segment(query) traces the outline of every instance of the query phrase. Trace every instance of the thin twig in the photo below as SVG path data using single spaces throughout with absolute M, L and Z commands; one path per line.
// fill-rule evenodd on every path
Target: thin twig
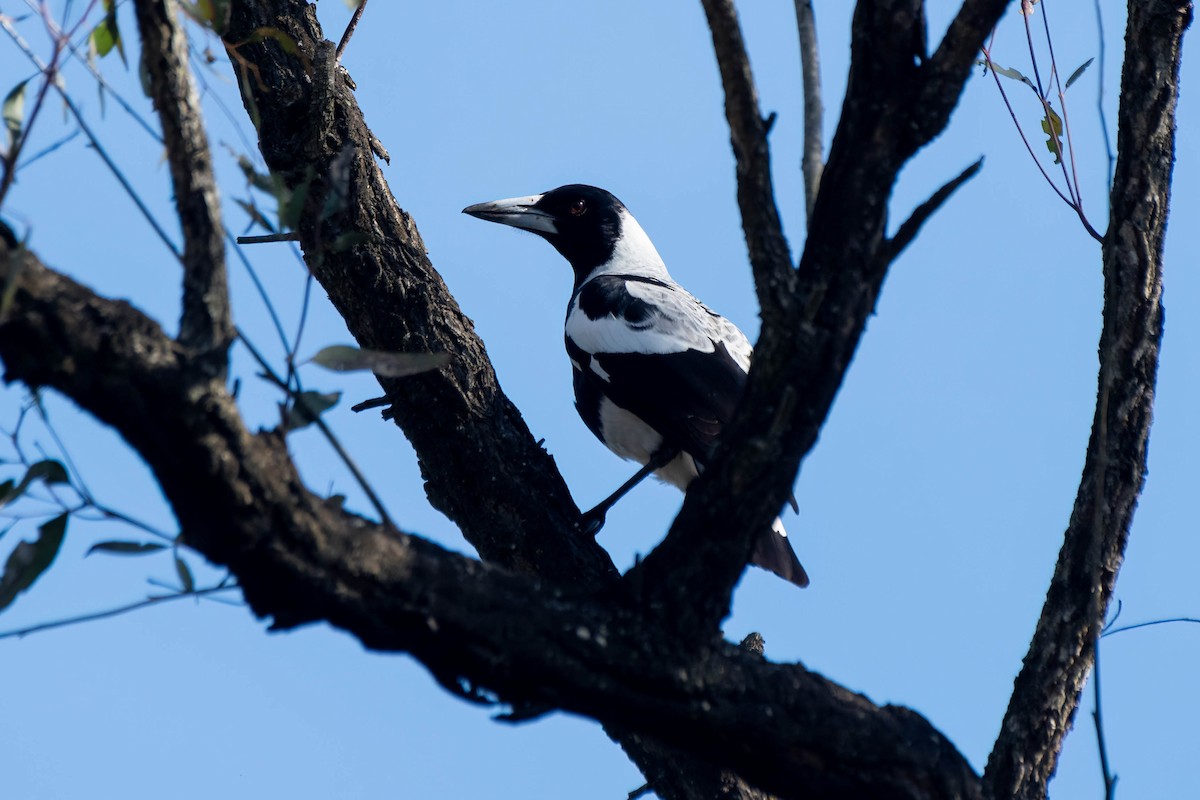
M 380 499 L 348 453 L 334 434 L 318 415 L 311 414 L 312 422 L 322 433 L 348 469 L 380 517 L 381 523 L 392 530 L 398 530 Z M 236 336 L 244 345 L 263 370 L 268 380 L 283 390 L 294 401 L 293 393 L 284 380 L 277 375 L 266 360 L 239 330 Z
M 1107 159 L 1107 185 L 1111 190 L 1115 164 L 1115 156 L 1112 146 L 1104 106 L 1106 51 L 1103 20 L 1100 0 L 1095 0 L 1095 8 L 1099 43 L 1098 52 L 1098 83 L 1097 106 Z
M 1123 626 L 1106 630 L 1102 632 L 1101 637 L 1102 638 L 1118 633 L 1138 629 L 1164 624 L 1173 623 L 1187 623 L 1200 624 L 1200 619 L 1185 617 L 1178 617 L 1174 618 L 1162 619 L 1139 623 Z
M 236 586 L 220 585 L 190 592 L 150 597 L 145 600 L 102 611 L 30 626 L 0 633 L 0 639 L 21 638 L 31 634 L 68 626 L 110 618 L 166 602 L 187 598 L 202 598 L 216 593 L 229 591 L 240 588 Z
M 804 140 L 801 166 L 804 179 L 805 199 L 807 220 L 811 219 L 823 169 L 823 111 L 818 44 L 812 0 L 795 0 L 804 98 Z
M 161 240 L 175 257 L 182 262 L 182 256 L 169 236 L 151 213 L 149 209 L 107 152 L 83 117 L 82 112 L 58 82 L 53 84 L 55 89 L 93 148 Z M 40 69 L 45 69 L 45 65 L 15 29 L 8 18 L 0 14 L 0 25 L 31 62 Z
M 913 241 L 922 226 L 958 188 L 977 174 L 982 167 L 984 159 L 980 158 L 940 188 L 927 200 L 916 208 L 905 222 L 901 224 L 896 233 L 882 250 L 885 265 L 891 263 L 907 245 Z
M 1103 724 L 1101 698 L 1101 682 L 1099 640 L 1094 643 L 1094 662 L 1092 679 L 1094 708 L 1092 714 L 1096 735 L 1101 767 L 1105 788 L 1105 800 L 1114 800 L 1118 777 L 1111 772 L 1109 762 Z
M 236 243 L 241 245 L 280 242 L 295 241 L 299 241 L 299 233 L 295 231 L 289 231 L 264 235 L 252 236 L 242 236 L 236 237 Z
M 1071 201 L 1057 186 L 1045 170 L 1025 135 L 1015 112 L 1000 80 L 1000 76 L 996 71 L 988 48 L 983 48 L 981 51 L 989 71 L 992 75 L 1006 107 L 1011 117 L 1020 137 L 1036 167 L 1056 194 L 1067 204 L 1071 206 Z
M 364 12 L 368 0 L 360 0 L 360 1 L 351 18 L 338 44 L 335 54 L 335 62 L 339 62 L 348 43 Z

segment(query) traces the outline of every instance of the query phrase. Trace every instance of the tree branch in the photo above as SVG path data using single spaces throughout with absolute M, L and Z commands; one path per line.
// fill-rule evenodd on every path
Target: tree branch
M 852 61 L 846 99 L 813 213 L 806 246 L 790 292 L 779 300 L 777 314 L 763 312 L 763 324 L 746 390 L 733 423 L 724 434 L 713 463 L 689 488 L 682 510 L 665 541 L 628 575 L 643 604 L 701 638 L 717 635 L 717 625 L 728 613 L 730 595 L 749 555 L 753 534 L 766 529 L 789 495 L 801 459 L 813 447 L 876 302 L 889 262 L 885 231 L 888 199 L 900 169 L 946 122 L 990 25 L 951 26 L 975 34 L 974 44 L 939 48 L 947 53 L 937 65 L 926 63 L 922 4 L 916 0 L 860 2 L 852 29 Z M 935 82 L 950 99 L 931 105 L 918 102 Z M 1004 2 L 989 5 L 992 23 L 1002 14 Z M 980 3 L 967 3 L 961 15 Z
M 417 452 L 430 502 L 452 520 L 486 560 L 565 581 L 611 581 L 617 576 L 612 561 L 593 539 L 575 529 L 580 514 L 551 457 L 538 444 L 516 408 L 501 391 L 484 346 L 431 263 L 413 220 L 396 203 L 372 155 L 372 136 L 351 91 L 338 74 L 332 44 L 324 40 L 311 5 L 301 0 L 242 0 L 234 3 L 225 43 L 257 71 L 258 79 L 246 69 L 238 73 L 243 95 L 259 126 L 259 142 L 266 164 L 294 190 L 302 186 L 309 197 L 298 228 L 306 262 L 361 347 L 389 351 L 438 351 L 453 354 L 450 365 L 439 371 L 401 379 L 380 379 L 397 421 Z M 296 51 L 288 52 L 273 38 L 252 43 L 254 30 L 272 29 L 296 42 Z
M 280 435 L 247 433 L 226 390 L 215 381 L 197 389 L 188 372 L 187 354 L 154 323 L 124 302 L 108 300 L 38 263 L 31 253 L 0 248 L 0 281 L 18 271 L 10 314 L 0 326 L 0 352 L 7 380 L 55 388 L 116 429 L 144 456 L 178 515 L 185 542 L 235 574 L 254 613 L 273 616 L 280 629 L 323 618 L 348 631 L 372 649 L 411 652 L 447 689 L 476 700 L 496 698 L 518 710 L 561 708 L 657 739 L 787 797 L 977 798 L 978 780 L 955 749 L 915 713 L 898 707 L 879 707 L 798 665 L 776 665 L 722 641 L 698 650 L 681 647 L 672 630 L 627 604 L 613 603 L 608 594 L 538 580 L 446 551 L 429 542 L 366 521 L 303 488 Z
M 725 108 L 736 164 L 739 206 L 763 320 L 780 314 L 780 298 L 790 291 L 793 275 L 791 255 L 778 213 L 771 177 L 770 152 L 767 137 L 769 126 L 761 115 L 749 60 L 732 0 L 701 0 L 708 20 L 725 95 Z
M 801 166 L 804 179 L 806 218 L 811 219 L 824 165 L 823 124 L 824 113 L 820 75 L 820 58 L 812 0 L 795 0 L 804 102 L 804 140 Z
M 983 779 L 987 797 L 1043 799 L 1065 735 L 1069 730 L 1083 685 L 1093 662 L 1094 644 L 1101 631 L 1146 471 L 1146 456 L 1162 330 L 1162 254 L 1174 153 L 1177 84 L 1182 35 L 1192 19 L 1191 3 L 1186 0 L 1130 1 L 1118 128 L 1118 157 L 1111 195 L 1111 221 L 1103 246 L 1105 297 L 1096 411 L 1081 482 L 1047 598 Z
M 234 334 L 226 276 L 224 238 L 218 193 L 212 169 L 212 160 L 198 98 L 189 68 L 187 39 L 177 17 L 178 9 L 174 0 L 137 0 L 134 4 L 142 42 L 142 59 L 148 90 L 160 120 L 184 242 L 183 264 L 184 270 L 182 310 L 178 340 L 195 353 L 208 372 L 223 379 L 227 363 L 227 351 Z

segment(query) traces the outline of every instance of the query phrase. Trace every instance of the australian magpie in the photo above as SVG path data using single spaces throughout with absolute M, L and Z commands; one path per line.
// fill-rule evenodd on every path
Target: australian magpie
M 590 514 L 598 527 L 608 506 L 649 472 L 685 491 L 710 457 L 724 426 L 730 422 L 747 377 L 753 350 L 745 335 L 731 322 L 712 311 L 672 279 L 651 240 L 622 203 L 607 191 L 587 185 L 567 185 L 541 194 L 476 204 L 463 209 L 465 214 L 534 232 L 549 242 L 572 266 L 575 278 L 565 323 L 565 343 L 572 367 L 577 410 L 588 427 L 614 454 L 643 464 L 643 469 Z M 757 541 L 750 561 L 802 587 L 810 582 L 789 543 L 779 519 Z

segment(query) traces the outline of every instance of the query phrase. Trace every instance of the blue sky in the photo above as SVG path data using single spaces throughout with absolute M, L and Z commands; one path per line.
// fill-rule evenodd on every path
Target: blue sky
M 974 75 L 948 131 L 904 170 L 893 197 L 893 227 L 934 189 L 981 155 L 986 163 L 896 263 L 834 410 L 796 485 L 801 514 L 784 518 L 814 583 L 804 592 L 754 568 L 741 581 L 728 636 L 762 631 L 770 658 L 798 661 L 875 700 L 917 708 L 982 769 L 1031 634 L 1073 501 L 1093 411 L 1101 287 L 1099 248 L 1040 179 L 989 78 Z M 402 207 L 414 216 L 435 264 L 487 343 L 503 386 L 556 459 L 581 507 L 596 502 L 631 473 L 576 418 L 560 333 L 571 272 L 539 239 L 460 215 L 464 205 L 586 181 L 618 194 L 654 240 L 675 278 L 754 336 L 758 318 L 741 231 L 720 87 L 700 4 L 463 2 L 370 5 L 345 59 L 370 125 L 394 158 L 385 173 Z M 83 797 L 430 797 L 622 797 L 642 780 L 595 723 L 562 715 L 514 728 L 446 695 L 411 658 L 366 653 L 352 638 L 323 626 L 271 635 L 241 607 L 185 602 L 0 644 L 0 766 L 8 797 L 31 800 Z M 1191 141 L 1200 122 L 1194 61 L 1185 56 L 1176 176 L 1167 247 L 1167 321 L 1148 479 L 1117 590 L 1124 622 L 1200 614 L 1194 508 L 1199 395 L 1200 282 L 1194 269 L 1200 169 Z M 45 261 L 175 327 L 179 270 L 81 136 L 23 171 L 4 211 Z M 1195 791 L 1188 763 L 1200 739 L 1199 627 L 1175 624 L 1121 634 L 1102 643 L 1106 732 L 1120 797 L 1184 797 Z M 0 631 L 136 601 L 152 590 L 145 579 L 174 580 L 169 558 L 81 557 L 99 538 L 141 538 L 114 525 L 73 524 L 56 566 L 0 618 Z M 372 380 L 306 369 L 306 385 L 345 395 L 327 417 L 403 527 L 470 553 L 456 529 L 425 502 L 416 461 L 398 429 L 348 406 L 377 392 Z M 772 135 L 776 189 L 795 255 L 803 245 L 800 89 L 792 3 L 741 3 L 763 109 L 779 113 Z M 145 469 L 114 435 L 51 396 L 50 415 L 95 496 L 170 531 L 175 523 Z M 168 175 L 157 145 L 75 64 L 66 82 L 107 148 L 172 233 Z M 646 484 L 613 510 L 600 539 L 623 567 L 657 543 L 681 502 L 673 488 Z M 230 152 L 246 152 L 247 125 L 225 64 L 201 71 L 231 228 L 245 224 L 231 201 L 247 194 Z M 1095 102 L 1100 67 L 1095 64 L 1069 93 L 1086 208 L 1103 228 L 1105 160 Z M 1088 690 L 1050 793 L 1053 798 L 1102 797 Z M 828 134 L 835 126 L 847 65 L 850 3 L 817 1 Z M 247 249 L 291 332 L 299 319 L 305 275 L 285 245 Z M 317 432 L 300 431 L 290 441 L 310 487 L 346 493 L 353 508 L 370 509 Z M 1098 53 L 1092 4 L 1049 4 L 1064 72 Z M 230 263 L 236 322 L 276 360 L 282 351 L 242 266 Z M 250 424 L 273 425 L 277 398 L 240 349 L 234 362 Z M 349 340 L 343 324 L 317 290 L 300 353 Z M 1105 0 L 1107 116 L 1113 125 L 1123 19 L 1121 4 Z M 140 114 L 153 117 L 131 71 L 110 55 L 101 69 Z M 1016 17 L 1005 20 L 992 55 L 1001 63 L 1027 71 Z M 70 132 L 56 101 L 37 125 L 34 151 Z M 7 39 L 0 43 L 1 90 L 31 74 Z M 1011 82 L 1008 87 L 1037 148 L 1037 106 Z M 23 396 L 19 386 L 0 394 L 0 425 L 10 426 Z M 333 39 L 349 17 L 342 3 L 319 9 Z M 955 4 L 934 1 L 930 30 L 943 31 Z M 36 19 L 18 25 L 40 54 L 49 51 Z M 0 556 L 33 527 L 29 522 L 0 539 Z M 123 6 L 121 29 L 133 39 L 133 18 Z M 28 439 L 53 447 L 46 434 L 32 427 Z

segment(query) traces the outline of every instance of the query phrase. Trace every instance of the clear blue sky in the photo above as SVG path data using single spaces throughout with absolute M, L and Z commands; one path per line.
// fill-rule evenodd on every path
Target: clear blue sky
M 894 221 L 981 154 L 986 166 L 931 223 L 895 266 L 832 415 L 796 486 L 801 515 L 786 518 L 813 583 L 805 592 L 752 568 L 739 587 L 729 637 L 762 631 L 770 658 L 799 661 L 880 703 L 901 703 L 922 712 L 982 769 L 1037 616 L 1074 497 L 1093 411 L 1101 287 L 1099 249 L 1037 175 L 990 80 L 975 74 L 949 130 L 903 172 L 892 203 Z M 571 273 L 543 241 L 460 215 L 464 205 L 585 181 L 619 195 L 653 238 L 675 277 L 754 336 L 757 316 L 736 205 L 733 167 L 715 64 L 699 3 L 463 2 L 371 4 L 345 58 L 370 125 L 394 157 L 385 173 L 402 206 L 415 217 L 434 262 L 486 341 L 504 387 L 556 459 L 581 506 L 597 501 L 630 473 L 576 418 L 560 331 Z M 622 798 L 641 777 L 595 723 L 561 715 L 514 729 L 446 695 L 411 658 L 365 653 L 353 639 L 322 626 L 273 636 L 243 608 L 190 601 L 0 644 L 0 776 L 13 800 L 286 797 Z M 1185 58 L 1176 177 L 1167 248 L 1167 325 L 1147 485 L 1117 590 L 1125 622 L 1200 614 L 1195 523 L 1200 283 L 1194 268 L 1200 200 L 1195 59 Z M 81 136 L 25 170 L 5 210 L 44 260 L 112 296 L 128 298 L 173 329 L 178 312 L 179 270 Z M 1120 634 L 1101 645 L 1109 752 L 1123 799 L 1192 797 L 1200 710 L 1200 626 L 1173 625 Z M 169 558 L 81 557 L 97 539 L 135 536 L 116 526 L 72 524 L 57 565 L 0 619 L 0 631 L 117 605 L 144 597 L 147 577 L 174 580 Z M 426 504 L 414 456 L 398 430 L 348 405 L 377 392 L 371 380 L 308 370 L 307 385 L 346 394 L 327 418 L 379 489 L 400 526 L 469 553 L 457 530 Z M 802 113 L 792 2 L 740 4 L 764 110 L 779 113 L 772 140 L 778 200 L 797 255 L 805 232 L 798 165 Z M 47 404 L 88 486 L 106 503 L 172 530 L 173 520 L 143 466 L 108 432 L 52 396 Z M 105 144 L 172 233 L 167 172 L 158 146 L 74 63 L 66 80 Z M 601 539 L 621 566 L 657 543 L 681 501 L 674 488 L 645 485 L 613 511 Z M 245 224 L 231 201 L 247 194 L 227 148 L 244 153 L 246 124 L 224 63 L 202 73 L 232 227 Z M 1104 227 L 1105 159 L 1095 107 L 1096 64 L 1069 93 L 1081 178 L 1094 224 Z M 1102 796 L 1088 691 L 1050 793 L 1060 799 Z M 847 68 L 850 2 L 817 0 L 829 134 L 834 130 Z M 291 331 L 299 316 L 304 274 L 284 245 L 248 250 Z M 1050 3 L 1064 71 L 1098 53 L 1092 4 Z M 347 493 L 354 508 L 369 509 L 318 434 L 303 430 L 291 442 L 311 487 Z M 237 322 L 275 359 L 282 353 L 241 265 L 230 263 Z M 276 400 L 239 349 L 234 360 L 250 422 L 271 425 Z M 317 290 L 301 353 L 349 340 L 343 325 Z M 1124 18 L 1120 3 L 1105 0 L 1107 109 L 1112 126 Z M 153 118 L 135 76 L 110 55 L 101 68 L 140 114 Z M 996 60 L 1026 71 L 1022 33 L 1010 17 L 997 38 Z M 0 40 L 0 90 L 29 75 L 29 66 L 7 40 Z M 54 101 L 36 131 L 37 150 L 70 131 Z M 23 395 L 19 386 L 0 394 L 0 424 L 10 426 Z M 1032 136 L 1039 126 L 1033 99 L 1008 84 Z M 340 2 L 319 9 L 334 39 L 349 16 Z M 42 55 L 49 51 L 36 19 L 18 25 Z M 934 2 L 932 31 L 943 31 L 954 3 Z M 0 539 L 0 557 L 33 528 L 28 522 Z M 126 3 L 120 17 L 134 63 L 134 24 Z

